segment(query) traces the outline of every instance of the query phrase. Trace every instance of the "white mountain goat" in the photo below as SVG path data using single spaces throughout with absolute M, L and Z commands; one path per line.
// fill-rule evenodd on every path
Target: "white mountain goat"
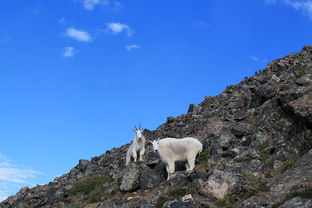
M 186 138 L 179 139 L 173 138 L 166 138 L 159 140 L 155 140 L 151 142 L 153 146 L 154 152 L 158 152 L 161 159 L 166 165 L 166 170 L 168 174 L 167 180 L 171 179 L 170 178 L 170 175 L 174 173 L 175 171 L 175 162 L 183 162 L 187 161 L 186 165 L 187 171 L 190 171 L 194 169 L 195 165 L 195 159 L 197 155 L 197 154 L 201 153 L 203 148 L 201 142 L 195 138 L 190 137 L 186 137 Z
M 126 165 L 128 165 L 132 157 L 135 163 L 138 159 L 138 151 L 139 153 L 139 161 L 141 161 L 143 160 L 143 156 L 145 153 L 145 146 L 146 140 L 143 134 L 143 130 L 144 130 L 141 126 L 138 128 L 136 128 L 133 130 L 136 134 L 127 152 L 126 159 Z

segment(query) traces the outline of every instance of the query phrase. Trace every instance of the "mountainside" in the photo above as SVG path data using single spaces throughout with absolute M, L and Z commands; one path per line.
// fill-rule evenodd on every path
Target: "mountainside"
M 46 185 L 39 185 L 33 188 L 23 188 L 15 195 L 0 203 L 0 208 L 26 208 L 31 207 L 58 208 L 101 208 L 116 207 L 120 208 L 133 207 L 234 207 L 246 208 L 253 207 L 278 207 L 283 208 L 290 207 L 305 208 L 312 207 L 312 68 L 312 46 L 306 46 L 298 53 L 294 53 L 270 63 L 265 70 L 260 71 L 250 78 L 246 78 L 236 86 L 228 86 L 220 95 L 213 97 L 205 97 L 204 101 L 197 105 L 190 105 L 188 113 L 177 117 L 168 117 L 166 122 L 153 131 L 145 130 L 144 134 L 147 140 L 151 140 L 165 137 L 175 137 L 179 138 L 189 136 L 198 138 L 203 144 L 204 150 L 197 159 L 195 170 L 191 173 L 187 173 L 183 164 L 177 164 L 177 172 L 171 180 L 167 181 L 165 167 L 148 142 L 144 162 L 132 163 L 125 167 L 125 157 L 129 144 L 111 150 L 91 160 L 80 160 L 78 165 L 69 172 Z

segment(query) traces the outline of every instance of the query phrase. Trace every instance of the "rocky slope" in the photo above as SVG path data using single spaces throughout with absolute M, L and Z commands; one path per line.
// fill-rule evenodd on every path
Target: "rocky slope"
M 46 185 L 39 185 L 33 188 L 23 188 L 15 195 L 0 203 L 0 208 L 56 207 L 65 208 L 101 208 L 116 207 L 120 208 L 133 207 L 236 207 L 244 208 L 253 207 L 295 207 L 299 208 L 312 207 L 312 54 L 312 46 L 306 46 L 299 53 L 295 53 L 274 61 L 263 70 L 258 72 L 251 78 L 246 78 L 236 86 L 229 86 L 219 95 L 215 97 L 205 97 L 204 101 L 197 105 L 190 105 L 188 113 L 175 118 L 169 117 L 166 122 L 153 131 L 145 130 L 144 133 L 148 141 L 160 137 L 180 137 L 191 136 L 199 138 L 204 145 L 204 150 L 198 158 L 196 164 L 196 170 L 191 173 L 184 172 L 184 164 L 177 164 L 177 171 L 174 178 L 166 182 L 166 173 L 163 165 L 152 151 L 151 146 L 147 145 L 146 161 L 139 163 L 132 163 L 125 168 L 125 154 L 129 144 L 111 150 L 91 160 L 80 160 L 78 165 L 69 172 Z

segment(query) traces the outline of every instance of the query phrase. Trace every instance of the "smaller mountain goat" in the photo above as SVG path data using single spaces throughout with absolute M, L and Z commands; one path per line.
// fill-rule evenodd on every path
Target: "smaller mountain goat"
M 143 128 L 137 128 L 135 127 L 134 131 L 136 134 L 135 138 L 133 139 L 132 143 L 129 148 L 127 152 L 126 159 L 126 165 L 128 165 L 132 157 L 135 163 L 136 161 L 137 163 L 138 155 L 138 151 L 139 153 L 139 161 L 141 161 L 143 160 L 143 156 L 145 153 L 145 146 L 146 140 L 143 134 Z
M 175 162 L 183 162 L 187 161 L 186 165 L 187 171 L 190 171 L 194 169 L 195 165 L 195 159 L 197 155 L 197 154 L 201 153 L 203 148 L 201 142 L 196 139 L 197 138 L 195 138 L 189 137 L 180 139 L 172 138 L 166 138 L 159 140 L 155 140 L 151 142 L 153 146 L 154 152 L 158 152 L 161 159 L 166 165 L 166 170 L 168 174 L 167 180 L 171 179 L 170 178 L 170 175 L 174 173 L 175 169 Z

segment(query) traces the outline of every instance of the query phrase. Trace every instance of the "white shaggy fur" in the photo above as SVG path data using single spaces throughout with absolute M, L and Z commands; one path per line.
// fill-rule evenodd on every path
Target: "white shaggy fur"
M 140 129 L 135 128 L 134 130 L 136 134 L 136 135 L 133 140 L 132 143 L 129 148 L 127 152 L 126 159 L 126 165 L 128 165 L 132 157 L 135 163 L 138 159 L 138 151 L 139 153 L 139 161 L 141 161 L 143 160 L 143 156 L 145 153 L 145 146 L 146 140 L 143 134 L 142 135 L 143 129 L 144 128 L 138 128 Z
M 168 175 L 167 180 L 171 179 L 170 178 L 170 175 L 174 173 L 175 171 L 175 162 L 183 162 L 187 161 L 186 165 L 187 171 L 190 171 L 194 169 L 195 165 L 195 159 L 197 155 L 197 154 L 201 153 L 203 148 L 201 142 L 195 138 L 190 137 L 186 137 L 186 138 L 179 139 L 173 138 L 165 138 L 160 140 L 156 140 L 152 141 L 154 152 L 158 152 L 162 161 L 166 164 L 166 168 Z

